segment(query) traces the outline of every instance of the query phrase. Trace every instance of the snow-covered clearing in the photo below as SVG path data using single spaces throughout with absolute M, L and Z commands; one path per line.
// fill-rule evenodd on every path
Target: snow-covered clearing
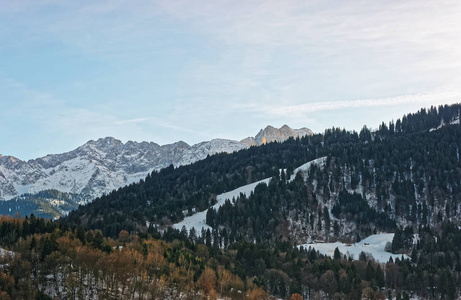
M 231 200 L 238 197 L 242 193 L 247 197 L 252 193 L 257 185 L 262 183 L 269 184 L 271 178 L 266 178 L 266 179 L 246 185 L 225 193 L 221 194 L 217 196 L 217 203 L 212 206 L 216 211 L 224 204 L 227 199 Z M 194 227 L 197 234 L 201 233 L 202 229 L 213 229 L 206 224 L 206 216 L 208 209 L 204 211 L 199 212 L 187 217 L 182 221 L 173 225 L 173 228 L 181 230 L 184 225 L 187 231 Z M 321 165 L 325 163 L 327 157 L 323 157 L 308 162 L 299 167 L 295 169 L 293 174 L 290 178 L 290 181 L 295 180 L 294 179 L 299 171 L 308 171 L 312 164 L 317 164 Z
M 333 257 L 336 246 L 342 254 L 357 260 L 362 251 L 366 254 L 372 256 L 378 263 L 387 263 L 391 256 L 395 262 L 396 257 L 397 258 L 401 259 L 402 255 L 389 253 L 384 250 L 387 243 L 392 241 L 394 234 L 392 233 L 384 233 L 380 234 L 372 235 L 355 244 L 344 244 L 340 242 L 330 243 L 306 243 L 297 247 L 303 246 L 305 249 L 310 247 L 318 250 L 321 254 Z M 408 256 L 404 255 L 405 260 Z
M 216 211 L 224 204 L 227 199 L 232 200 L 234 197 L 235 199 L 242 193 L 248 197 L 254 190 L 257 185 L 263 183 L 268 184 L 272 178 L 266 178 L 266 179 L 243 186 L 233 190 L 229 192 L 224 193 L 217 196 L 217 203 L 212 206 Z M 193 227 L 194 227 L 198 235 L 204 228 L 205 230 L 209 229 L 211 230 L 212 228 L 206 224 L 206 216 L 208 209 L 204 211 L 199 212 L 187 217 L 182 221 L 173 225 L 174 228 L 181 230 L 184 225 L 188 231 Z

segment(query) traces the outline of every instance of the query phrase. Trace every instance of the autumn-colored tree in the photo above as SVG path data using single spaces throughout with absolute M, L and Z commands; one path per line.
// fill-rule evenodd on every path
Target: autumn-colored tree
M 11 299 L 9 295 L 8 295 L 6 291 L 1 291 L 0 294 L 0 300 L 9 300 Z
M 247 292 L 247 299 L 250 300 L 264 300 L 268 298 L 268 296 L 266 292 L 260 288 L 258 287 L 256 287 Z
M 293 293 L 289 299 L 290 300 L 303 300 L 302 296 L 298 293 L 294 293 L 294 295 Z
M 143 252 L 145 249 L 145 259 L 144 261 L 146 270 L 151 276 L 155 276 L 160 277 L 162 273 L 167 267 L 167 263 L 165 258 L 163 254 L 163 247 L 159 241 L 145 241 L 144 243 Z
M 2 271 L 0 271 L 0 300 L 10 300 L 10 297 L 7 292 L 9 290 L 14 286 L 15 282 L 13 276 L 6 274 Z
M 373 288 L 369 287 L 364 287 L 362 291 L 362 297 L 363 299 L 372 300 L 384 300 L 385 298 L 385 296 L 383 294 L 376 291 Z
M 218 278 L 220 290 L 221 295 L 222 294 L 224 290 L 228 288 L 231 284 L 233 275 L 232 274 L 232 273 L 225 269 L 221 266 L 219 266 L 218 269 Z
M 5 274 L 3 271 L 0 271 L 0 290 L 2 291 L 6 291 L 15 284 L 14 277 L 9 274 Z
M 213 289 L 207 294 L 207 298 L 205 299 L 210 300 L 216 300 L 218 296 L 216 291 L 217 290 Z
M 211 293 L 215 290 L 216 284 L 216 275 L 214 271 L 210 268 L 205 268 L 205 269 L 202 273 L 197 283 L 198 283 L 200 289 L 207 295 Z

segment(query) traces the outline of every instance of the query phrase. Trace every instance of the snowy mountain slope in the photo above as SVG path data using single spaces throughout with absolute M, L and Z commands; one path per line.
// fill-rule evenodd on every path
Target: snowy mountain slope
M 233 140 L 216 139 L 191 146 L 183 142 L 161 146 L 157 144 L 144 142 L 140 143 L 130 141 L 125 144 L 114 138 L 109 137 L 90 141 L 75 150 L 66 153 L 46 156 L 26 162 L 11 156 L 0 156 L 0 200 L 8 200 L 26 193 L 35 193 L 45 190 L 55 190 L 68 193 L 79 194 L 87 201 L 121 187 L 145 178 L 148 173 L 168 166 L 172 164 L 176 166 L 187 165 L 206 158 L 207 156 L 223 152 L 229 153 L 246 148 L 244 144 Z
M 161 146 L 157 144 L 144 142 L 140 143 L 130 141 L 125 144 L 118 140 L 110 137 L 89 142 L 74 150 L 63 154 L 51 155 L 26 162 L 10 156 L 0 156 L 0 200 L 7 200 L 25 193 L 36 193 L 43 190 L 56 190 L 68 193 L 81 194 L 89 200 L 118 188 L 145 178 L 149 172 L 163 168 L 171 164 L 178 166 L 192 163 L 217 153 L 224 152 L 228 153 L 245 148 L 246 146 L 236 141 L 218 139 L 190 146 L 183 142 Z
M 88 200 L 115 189 L 139 180 L 143 178 L 154 169 L 159 169 L 174 163 L 180 159 L 183 151 L 190 146 L 183 142 L 161 146 L 157 144 L 144 142 L 140 143 L 130 141 L 125 144 L 118 140 L 108 137 L 96 141 L 92 140 L 72 151 L 66 153 L 47 156 L 25 162 L 10 156 L 0 156 L 0 200 L 7 200 L 25 193 L 34 193 L 44 190 L 54 189 L 63 192 L 81 194 Z
M 213 139 L 213 140 L 196 144 L 184 150 L 180 159 L 173 165 L 177 166 L 191 164 L 197 161 L 204 159 L 209 155 L 213 155 L 219 153 L 230 153 L 241 150 L 246 148 L 246 145 L 236 141 L 223 139 Z

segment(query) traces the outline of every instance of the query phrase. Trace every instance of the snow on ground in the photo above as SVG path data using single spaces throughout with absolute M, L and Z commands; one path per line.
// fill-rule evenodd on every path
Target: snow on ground
M 272 178 L 266 178 L 266 179 L 243 186 L 233 190 L 229 192 L 224 193 L 217 196 L 217 203 L 212 206 L 217 211 L 225 202 L 228 199 L 232 201 L 233 198 L 237 198 L 241 193 L 248 197 L 258 184 L 264 183 L 268 185 L 271 179 Z M 213 229 L 206 224 L 206 216 L 208 209 L 207 210 L 200 212 L 194 214 L 194 215 L 187 217 L 182 221 L 173 225 L 173 228 L 181 230 L 184 225 L 188 231 L 193 227 L 199 235 L 202 229 Z
M 33 184 L 22 185 L 16 184 L 18 183 L 13 183 L 14 189 L 16 190 L 17 194 L 17 195 L 21 195 L 27 193 L 29 193 L 30 190 L 33 186 Z M 14 198 L 14 196 L 9 197 L 12 198 Z M 8 200 L 10 199 L 5 199 Z
M 15 255 L 15 253 L 11 251 L 3 249 L 4 248 L 0 248 L 0 258 L 4 258 L 6 256 L 14 257 Z
M 35 182 L 29 192 L 32 193 L 36 193 L 43 190 L 50 189 L 55 189 L 62 192 L 71 193 L 80 193 L 88 183 L 88 182 L 96 171 L 98 167 L 92 161 L 82 157 L 78 157 L 64 161 L 62 164 L 44 170 L 49 176 L 41 178 Z
M 429 129 L 429 132 L 431 132 L 439 129 L 446 125 L 446 124 L 442 118 L 441 124 L 436 128 L 433 128 Z M 452 125 L 455 125 L 460 124 L 460 120 L 459 116 L 457 117 L 455 117 L 455 119 L 449 122 L 451 123 L 448 124 Z
M 269 184 L 271 178 L 266 178 L 266 179 L 243 186 L 229 192 L 224 193 L 217 196 L 217 203 L 212 206 L 216 211 L 224 204 L 227 199 L 232 200 L 234 197 L 235 199 L 242 193 L 248 197 L 254 190 L 257 185 L 261 183 Z M 184 225 L 188 232 L 193 226 L 199 235 L 203 229 L 213 229 L 206 224 L 206 216 L 208 209 L 204 211 L 199 212 L 187 217 L 182 221 L 173 225 L 173 228 L 181 230 Z M 290 177 L 290 181 L 294 180 L 294 179 L 299 171 L 307 171 L 312 164 L 317 164 L 321 165 L 325 163 L 327 157 L 323 157 L 311 161 L 299 167 L 294 170 L 294 174 Z
M 334 251 L 337 246 L 342 255 L 350 256 L 354 259 L 358 259 L 360 254 L 362 251 L 367 254 L 372 256 L 377 262 L 381 263 L 385 263 L 389 261 L 391 256 L 395 262 L 396 257 L 397 258 L 401 259 L 402 255 L 398 254 L 392 254 L 388 252 L 384 251 L 385 247 L 387 243 L 392 241 L 394 234 L 392 233 L 384 233 L 380 234 L 372 235 L 363 240 L 358 243 L 352 244 L 349 246 L 340 242 L 330 243 L 319 243 L 311 244 L 309 243 L 301 245 L 297 247 L 303 246 L 305 249 L 310 247 L 318 250 L 321 254 L 326 255 L 333 257 Z M 404 255 L 404 258 L 408 258 L 408 256 Z
M 291 182 L 292 181 L 296 178 L 297 173 L 301 171 L 302 172 L 307 172 L 311 166 L 312 164 L 316 164 L 320 166 L 322 166 L 325 164 L 327 157 L 322 157 L 308 162 L 295 169 L 293 173 L 290 177 L 289 181 Z

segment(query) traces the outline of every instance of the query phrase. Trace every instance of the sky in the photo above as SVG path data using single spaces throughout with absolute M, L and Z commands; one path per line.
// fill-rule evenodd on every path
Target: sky
M 124 0 L 91 1 L 43 0 L 0 0 L 0 154 L 14 156 L 26 160 L 50 154 L 70 151 L 90 140 L 110 136 L 124 141 L 152 141 L 162 145 L 181 140 L 191 144 L 215 138 L 240 140 L 255 135 L 267 125 L 278 127 L 286 124 L 293 128 L 307 127 L 317 133 L 333 126 L 358 131 L 365 125 L 374 128 L 424 107 L 461 102 L 461 1 L 391 0 L 358 1 L 304 0 L 265 1 L 175 0 L 156 1 Z

